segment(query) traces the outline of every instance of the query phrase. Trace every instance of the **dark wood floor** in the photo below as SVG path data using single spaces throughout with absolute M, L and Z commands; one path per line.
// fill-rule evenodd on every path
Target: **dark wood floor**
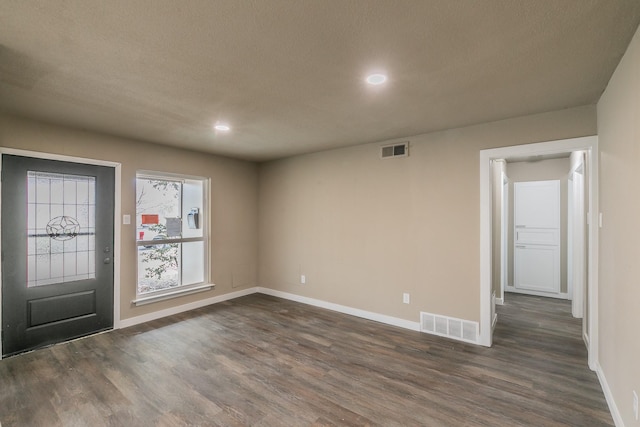
M 488 349 L 397 328 L 267 296 L 253 295 L 172 317 L 47 348 L 0 361 L 0 421 L 3 426 L 174 426 L 191 425 L 214 426 L 546 426 L 607 426 L 613 423 L 595 374 L 587 369 L 585 348 L 580 337 L 580 322 L 570 318 L 568 302 L 508 294 L 507 305 L 499 308 L 500 320 L 496 330 L 494 347 Z

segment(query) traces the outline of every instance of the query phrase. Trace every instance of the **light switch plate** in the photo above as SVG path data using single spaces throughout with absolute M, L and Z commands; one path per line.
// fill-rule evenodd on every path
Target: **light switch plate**
M 131 216 L 127 214 L 124 215 L 122 220 L 124 225 L 128 225 L 131 224 Z

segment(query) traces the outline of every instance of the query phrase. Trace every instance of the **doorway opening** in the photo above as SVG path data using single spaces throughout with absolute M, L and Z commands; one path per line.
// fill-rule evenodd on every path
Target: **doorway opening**
M 587 189 L 587 218 L 595 218 L 598 208 L 597 179 L 598 175 L 597 162 L 597 136 L 593 136 L 483 150 L 480 153 L 480 217 L 481 221 L 480 234 L 480 296 L 480 344 L 491 347 L 493 330 L 496 319 L 494 315 L 496 300 L 499 304 L 501 295 L 495 295 L 493 286 L 495 274 L 500 274 L 503 285 L 506 272 L 496 268 L 493 259 L 496 241 L 493 231 L 495 225 L 494 192 L 504 185 L 504 179 L 495 191 L 495 175 L 492 162 L 508 159 L 563 156 L 578 151 L 585 152 L 583 169 L 572 171 L 582 175 L 583 182 Z M 597 279 L 597 233 L 598 221 L 591 220 L 586 227 L 586 265 L 584 269 L 587 279 L 583 294 L 578 296 L 584 303 L 584 308 L 588 313 L 583 329 L 589 356 L 589 367 L 595 370 L 597 359 L 597 332 L 598 316 L 596 303 L 598 294 Z M 576 185 L 574 180 L 581 180 L 576 175 L 572 175 L 572 183 Z M 504 235 L 499 233 L 500 239 L 504 243 Z M 581 225 L 572 223 L 573 228 Z M 500 251 L 497 256 L 502 256 Z

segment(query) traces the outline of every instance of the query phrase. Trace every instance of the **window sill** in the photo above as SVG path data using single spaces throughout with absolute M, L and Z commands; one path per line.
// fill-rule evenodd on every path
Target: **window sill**
M 136 306 L 140 306 L 152 303 L 187 295 L 202 292 L 207 291 L 213 288 L 215 286 L 212 284 L 202 284 L 196 286 L 183 289 L 179 289 L 158 294 L 138 297 L 131 302 Z

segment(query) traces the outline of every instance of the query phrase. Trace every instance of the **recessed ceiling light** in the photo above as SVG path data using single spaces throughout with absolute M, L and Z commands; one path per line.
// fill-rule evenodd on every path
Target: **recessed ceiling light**
M 371 74 L 366 77 L 366 81 L 368 84 L 375 85 L 380 85 L 386 82 L 388 77 L 384 74 L 376 73 L 372 74 Z
M 219 123 L 214 126 L 214 129 L 221 131 L 227 132 L 225 131 L 230 131 L 230 126 L 226 124 Z

